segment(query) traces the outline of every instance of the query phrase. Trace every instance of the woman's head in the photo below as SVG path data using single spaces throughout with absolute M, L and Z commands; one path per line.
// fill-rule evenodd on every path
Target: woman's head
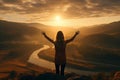
M 56 37 L 56 41 L 64 41 L 64 36 L 62 31 L 58 31 Z

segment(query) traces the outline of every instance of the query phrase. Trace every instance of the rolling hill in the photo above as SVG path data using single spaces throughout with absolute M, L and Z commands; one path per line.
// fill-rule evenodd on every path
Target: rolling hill
M 120 31 L 120 21 L 116 22 L 115 22 L 108 24 L 101 25 L 94 27 L 88 29 L 88 27 L 85 31 L 85 29 L 81 32 L 84 32 L 81 34 L 85 34 L 84 33 L 88 35 L 86 35 L 82 38 L 79 41 L 80 44 L 79 49 L 80 54 L 83 54 L 84 58 L 88 60 L 94 61 L 100 63 L 98 62 L 102 63 L 101 62 L 106 64 L 110 64 L 119 65 L 120 67 L 119 63 L 120 59 L 119 60 L 120 56 L 120 35 L 119 37 Z
M 34 39 L 34 37 L 36 34 L 40 34 L 40 30 L 37 29 L 33 27 L 31 27 L 24 23 L 9 22 L 5 21 L 0 21 L 0 42 L 7 41 L 19 41 L 23 40 L 21 41 L 25 40 Z
M 38 48 L 41 47 L 42 41 L 41 36 L 40 33 L 41 35 L 41 30 L 36 28 L 32 27 L 25 23 L 20 23 L 12 22 L 4 21 L 0 20 L 0 56 L 1 56 L 0 60 L 1 60 L 0 62 L 12 60 L 19 59 L 24 61 L 28 59 L 32 52 L 33 51 Z M 39 35 L 40 37 L 38 37 Z
M 107 34 L 105 33 L 110 34 L 116 33 L 116 34 L 120 32 L 119 29 L 120 31 L 120 21 L 116 21 L 118 22 L 111 22 L 113 23 L 99 25 L 87 27 L 84 28 L 80 28 L 81 32 L 87 35 L 94 34 L 98 34 L 103 33 Z

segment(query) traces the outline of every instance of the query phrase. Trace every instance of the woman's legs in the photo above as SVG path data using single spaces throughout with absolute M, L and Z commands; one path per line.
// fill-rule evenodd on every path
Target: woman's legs
M 65 65 L 67 64 L 62 64 L 61 67 L 61 75 L 65 76 L 64 75 Z
M 56 72 L 56 74 L 59 74 L 59 67 L 60 65 L 59 64 L 55 64 Z
M 59 65 L 61 64 L 55 64 L 56 72 L 56 74 L 59 74 L 59 67 L 61 66 L 61 75 L 65 76 L 64 75 L 65 65 L 67 64 L 63 64 Z

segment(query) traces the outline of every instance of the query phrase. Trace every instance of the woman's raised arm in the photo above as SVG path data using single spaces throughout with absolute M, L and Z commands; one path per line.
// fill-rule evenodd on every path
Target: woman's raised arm
M 76 36 L 81 32 L 77 31 L 72 38 L 71 38 L 67 40 L 66 39 L 66 43 L 68 43 L 74 40 Z
M 47 40 L 54 44 L 54 41 L 50 38 L 47 36 L 45 32 L 42 32 L 42 33 Z

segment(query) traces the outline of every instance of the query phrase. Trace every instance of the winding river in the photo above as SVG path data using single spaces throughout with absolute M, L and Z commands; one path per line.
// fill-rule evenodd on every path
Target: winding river
M 51 62 L 44 59 L 41 59 L 38 55 L 40 52 L 49 48 L 51 48 L 47 45 L 43 45 L 43 47 L 39 49 L 34 51 L 29 58 L 28 62 L 29 62 L 36 65 L 50 69 L 53 69 L 51 70 L 55 69 L 54 65 L 55 64 Z
M 47 45 L 43 45 L 43 47 L 34 51 L 29 58 L 28 62 L 42 67 L 53 70 L 55 69 L 54 63 L 44 59 L 40 58 L 38 55 L 41 51 L 51 48 Z M 78 74 L 82 73 L 83 74 L 91 74 L 92 72 L 87 71 L 83 71 L 78 69 L 67 67 L 66 66 L 65 72 L 73 72 Z

